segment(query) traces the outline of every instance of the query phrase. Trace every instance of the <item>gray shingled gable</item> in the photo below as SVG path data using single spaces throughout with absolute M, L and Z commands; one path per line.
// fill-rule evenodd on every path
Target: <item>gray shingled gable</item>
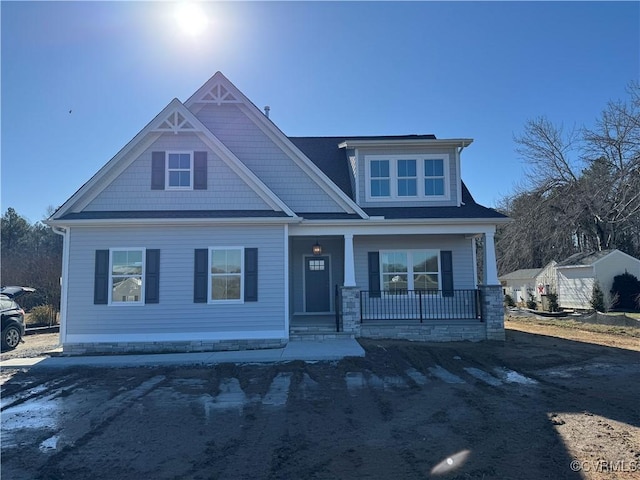
M 589 266 L 598 260 L 608 255 L 615 250 L 602 250 L 604 251 L 581 252 L 577 253 L 558 263 L 556 267 L 579 266 Z

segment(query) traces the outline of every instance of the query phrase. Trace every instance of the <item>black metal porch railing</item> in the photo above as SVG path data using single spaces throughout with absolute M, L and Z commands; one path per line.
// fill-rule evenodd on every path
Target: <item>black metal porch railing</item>
M 423 290 L 381 291 L 377 292 L 365 291 L 360 291 L 360 308 L 361 322 L 372 320 L 418 320 L 422 323 L 426 320 L 448 320 L 477 319 L 481 320 L 480 295 L 480 290 L 472 289 L 470 290 L 455 290 L 451 291 Z

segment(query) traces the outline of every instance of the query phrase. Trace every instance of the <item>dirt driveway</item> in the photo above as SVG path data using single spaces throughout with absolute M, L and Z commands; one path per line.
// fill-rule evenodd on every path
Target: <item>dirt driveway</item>
M 21 479 L 401 479 L 449 478 L 460 479 L 640 479 L 640 352 L 509 330 L 506 342 L 427 344 L 393 341 L 362 341 L 367 357 L 331 363 L 251 365 L 224 364 L 209 368 L 147 368 L 4 371 L 2 391 L 2 478 Z

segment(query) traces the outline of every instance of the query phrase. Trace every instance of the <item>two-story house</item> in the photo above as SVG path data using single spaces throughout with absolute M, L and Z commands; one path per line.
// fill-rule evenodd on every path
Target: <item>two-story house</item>
M 289 138 L 219 71 L 185 102 L 174 99 L 119 152 L 52 215 L 48 222 L 64 239 L 61 315 L 61 340 L 65 352 L 178 350 L 182 351 L 276 347 L 287 343 L 292 332 L 343 332 L 347 335 L 442 340 L 504 339 L 502 296 L 496 270 L 494 240 L 495 226 L 507 220 L 502 214 L 475 203 L 460 177 L 460 155 L 472 139 L 438 139 L 432 135 Z M 477 238 L 483 238 L 482 258 L 476 258 Z M 482 263 L 484 280 L 479 282 L 477 264 Z

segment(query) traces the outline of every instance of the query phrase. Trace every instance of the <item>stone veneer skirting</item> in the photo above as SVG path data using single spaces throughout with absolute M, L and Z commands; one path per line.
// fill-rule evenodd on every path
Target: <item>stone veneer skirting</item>
M 83 343 L 65 344 L 63 348 L 63 354 L 68 355 L 104 354 L 159 353 L 177 353 L 227 351 L 233 351 L 263 349 L 284 348 L 288 342 L 287 338 L 277 339 L 237 340 L 203 341 L 148 342 L 89 343 Z
M 464 323 L 457 325 L 453 323 L 406 325 L 385 325 L 363 324 L 361 328 L 361 337 L 365 338 L 382 339 L 399 339 L 416 341 L 435 342 L 462 341 L 480 341 L 486 339 L 486 324 L 475 320 L 473 323 Z

